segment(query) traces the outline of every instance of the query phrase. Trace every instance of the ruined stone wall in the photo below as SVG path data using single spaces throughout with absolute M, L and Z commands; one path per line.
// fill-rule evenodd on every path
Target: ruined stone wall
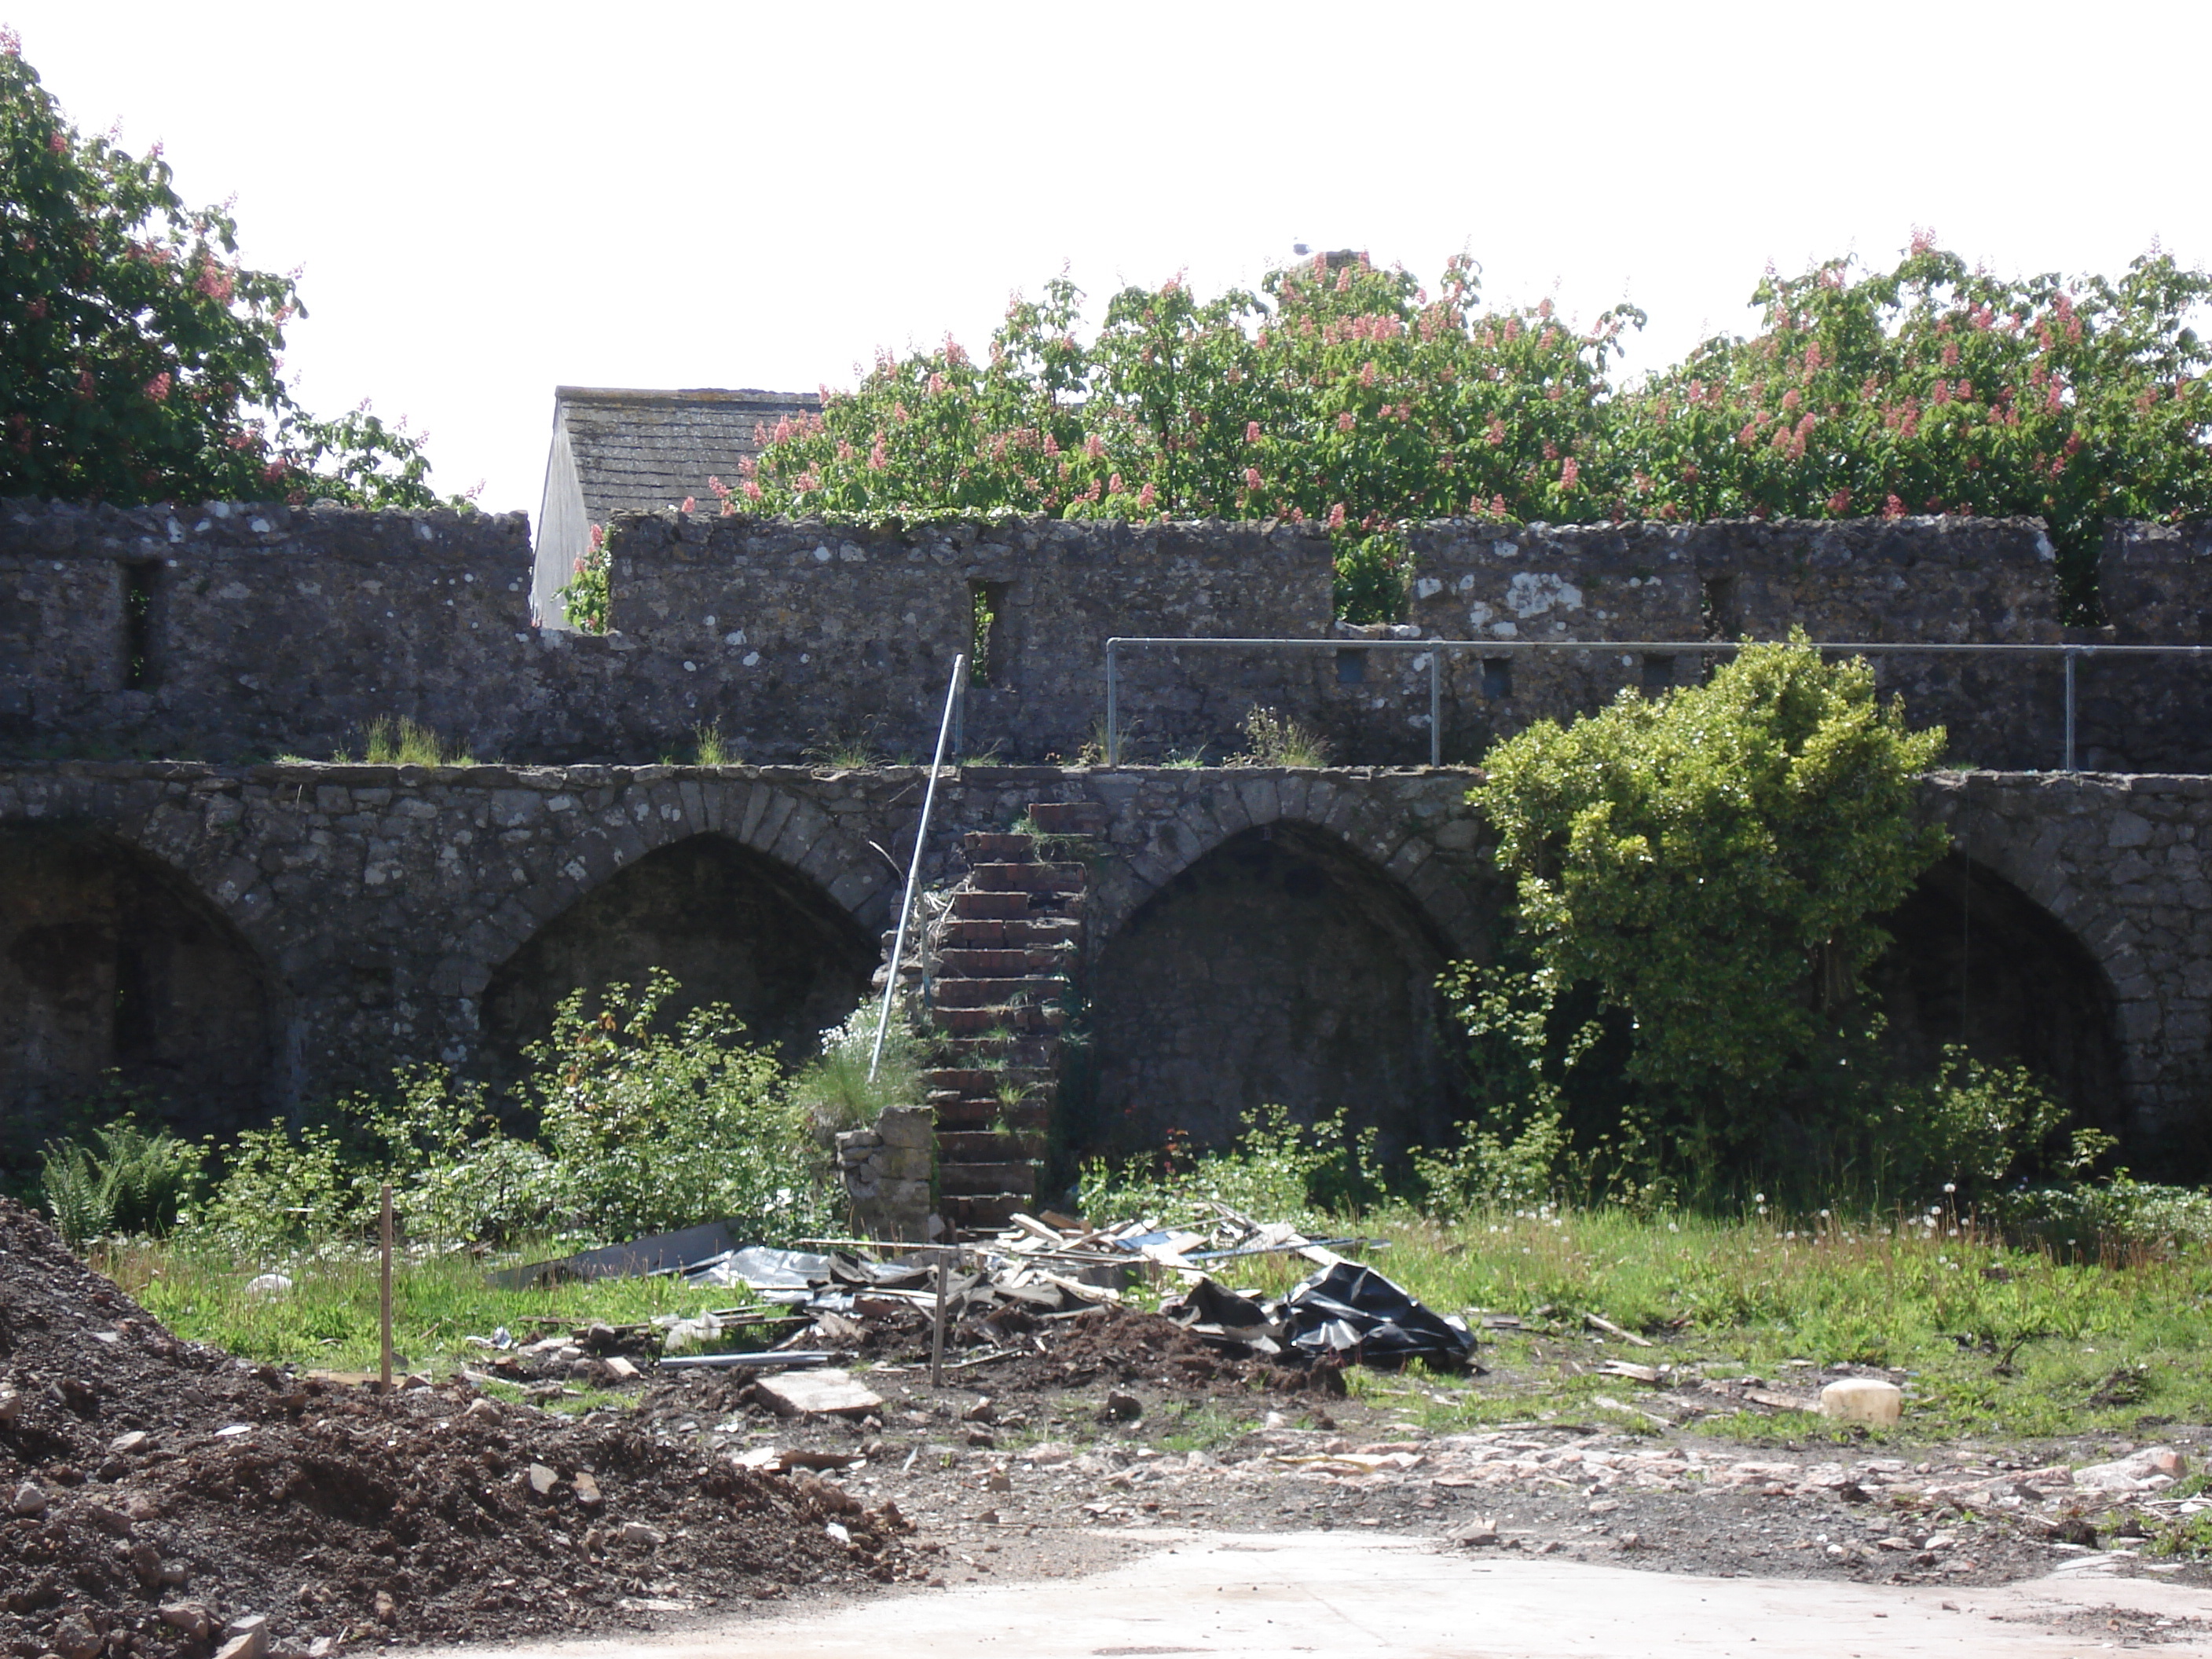
M 500 997 L 542 1011 L 595 950 L 594 917 L 647 915 L 703 963 L 732 959 L 728 992 L 767 1036 L 781 1006 L 796 1030 L 858 994 L 860 960 L 890 923 L 926 781 L 920 769 L 255 766 L 70 762 L 0 767 L 0 833 L 36 852 L 1 864 L 0 1123 L 18 1123 L 52 1084 L 120 1059 L 155 1085 L 167 1074 L 206 1111 L 282 1110 L 383 1078 L 396 1060 L 428 1058 L 495 1073 Z M 1152 1109 L 1247 1039 L 1254 1059 L 1216 1091 L 1226 1112 L 1261 1084 L 1341 1101 L 1358 1034 L 1395 1045 L 1384 1066 L 1400 1099 L 1346 1103 L 1415 1127 L 1438 1106 L 1412 996 L 1439 957 L 1482 956 L 1502 897 L 1462 772 L 974 767 L 946 776 L 923 873 L 933 886 L 958 878 L 962 832 L 1008 828 L 1037 801 L 1094 802 L 1105 817 L 1085 912 L 1097 1016 L 1101 1099 Z M 1915 1004 L 1917 1041 L 1993 1038 L 2111 1097 L 2110 1125 L 2199 1161 L 2212 1110 L 2212 877 L 2204 832 L 2212 777 L 1972 774 L 1927 779 L 1923 799 L 1955 838 L 1967 880 L 1934 883 L 1898 930 L 1928 961 L 1896 976 L 1936 982 Z M 678 915 L 665 888 L 711 855 L 717 884 L 693 888 L 704 918 Z M 174 1015 L 117 1022 L 116 985 L 127 982 Z M 1942 1000 L 1953 939 L 1973 969 L 1965 1012 Z M 76 1045 L 83 1066 L 22 1066 L 24 1042 Z M 1176 1008 L 1147 1003 L 1153 966 L 1188 992 Z M 1118 974 L 1140 994 L 1107 1008 Z M 2051 1012 L 2054 994 L 2083 1008 Z
M 522 514 L 385 514 L 254 505 L 128 511 L 16 501 L 0 504 L 0 738 L 13 752 L 234 758 L 290 752 L 322 758 L 360 739 L 362 726 L 377 716 L 408 715 L 465 740 L 496 744 L 515 733 L 532 702 L 530 665 L 544 656 L 528 620 L 528 528 Z
M 1428 657 L 1359 649 L 1369 631 L 1332 623 L 1330 546 L 1310 526 L 1015 522 L 867 529 L 668 514 L 619 519 L 611 536 L 613 634 L 543 633 L 527 622 L 530 554 L 523 518 L 258 507 L 123 510 L 16 501 L 0 505 L 0 754 L 256 759 L 358 753 L 371 720 L 416 719 L 469 756 L 511 763 L 643 763 L 689 757 L 704 725 L 747 759 L 775 764 L 838 750 L 920 757 L 929 751 L 953 655 L 972 648 L 978 597 L 990 614 L 984 680 L 965 696 L 963 752 L 1022 763 L 1078 757 L 1099 734 L 1109 636 L 1257 636 L 1328 642 L 1331 649 L 1131 649 L 1121 659 L 1123 757 L 1151 763 L 1235 752 L 1247 711 L 1265 704 L 1322 732 L 1342 762 L 1413 764 L 1430 753 Z M 1622 641 L 1808 633 L 1826 639 L 2039 643 L 2058 640 L 2047 541 L 2034 521 L 1913 520 L 1553 529 L 1456 522 L 1414 526 L 1412 613 L 1389 637 L 1497 642 L 1440 655 L 1442 755 L 1463 763 L 1538 717 L 1567 718 L 1631 686 L 1656 690 L 1707 672 L 1710 655 L 1632 650 L 1559 657 L 1510 650 L 1530 641 Z M 1950 727 L 1953 758 L 1988 766 L 2056 767 L 2063 751 L 2058 661 L 1877 657 L 1881 684 L 1904 693 L 1912 718 Z M 2080 757 L 2106 769 L 2212 766 L 2211 669 L 2092 658 L 2081 663 Z M 2206 611 L 2206 534 L 2191 526 L 2124 526 L 2106 555 L 2110 606 L 2126 623 L 2085 640 L 2197 637 Z
M 2082 657 L 2076 665 L 2080 763 L 2089 769 L 2212 772 L 2212 659 L 2148 659 L 2121 654 Z M 2107 626 L 2075 635 L 2085 643 L 2212 645 L 2212 520 L 2198 520 L 2175 524 L 2122 523 L 2108 527 L 2100 556 L 2098 584 Z
M 1022 761 L 1077 755 L 1103 713 L 1104 642 L 1110 635 L 1322 635 L 1332 614 L 1331 547 L 1313 526 L 1079 523 L 1038 520 L 921 526 L 906 532 L 668 515 L 619 519 L 611 538 L 613 624 L 633 654 L 625 690 L 663 713 L 659 730 L 686 730 L 683 716 L 718 720 L 745 755 L 775 759 L 857 742 L 880 755 L 928 755 L 954 654 L 972 652 L 977 597 L 996 619 L 985 644 L 984 682 L 969 687 L 964 716 L 968 753 Z M 1180 688 L 1161 713 L 1180 726 L 1233 727 L 1251 703 L 1298 696 L 1301 671 L 1263 656 L 1218 665 L 1206 684 Z

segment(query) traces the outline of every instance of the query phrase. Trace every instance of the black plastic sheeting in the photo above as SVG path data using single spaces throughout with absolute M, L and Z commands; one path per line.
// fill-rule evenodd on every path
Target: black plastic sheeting
M 1341 1261 L 1302 1281 L 1285 1298 L 1280 1313 L 1290 1346 L 1314 1358 L 1334 1354 L 1366 1364 L 1395 1365 L 1414 1358 L 1451 1368 L 1464 1365 L 1473 1355 L 1475 1340 L 1463 1324 L 1437 1315 L 1380 1273 L 1357 1262 Z

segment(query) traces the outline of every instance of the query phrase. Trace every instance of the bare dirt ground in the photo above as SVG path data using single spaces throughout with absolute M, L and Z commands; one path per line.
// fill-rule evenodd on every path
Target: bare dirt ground
M 18 1659 L 205 1659 L 242 1619 L 248 1645 L 314 1656 L 380 1643 L 520 1639 L 649 1628 L 679 1631 L 746 1610 L 915 1590 L 1091 1577 L 1193 1534 L 1326 1534 L 1415 1539 L 1466 1560 L 1558 1559 L 1662 1572 L 1973 1589 L 2057 1573 L 2212 1584 L 2202 1566 L 2136 1555 L 2124 1502 L 2076 1488 L 2069 1468 L 2133 1450 L 2108 1438 L 2001 1447 L 1735 1443 L 1679 1427 L 1635 1435 L 1559 1420 L 1431 1432 L 1422 1395 L 1501 1382 L 1389 1380 L 1397 1393 L 1346 1398 L 1339 1374 L 1225 1357 L 1159 1316 L 1108 1310 L 1055 1319 L 999 1315 L 989 1349 L 956 1332 L 957 1366 L 933 1389 L 923 1316 L 893 1306 L 847 1333 L 848 1363 L 882 1403 L 857 1417 L 784 1418 L 742 1372 L 648 1372 L 627 1402 L 575 1416 L 491 1398 L 465 1377 L 381 1398 L 180 1344 L 22 1212 L 0 1205 L 0 1382 L 15 1401 L 0 1433 L 0 1639 Z M 505 1370 L 537 1372 L 540 1401 L 605 1378 L 603 1357 L 555 1346 Z M 2114 1604 L 2098 1614 L 2104 1640 L 2172 1641 L 2203 1633 L 2195 1620 Z M 2194 1465 L 2212 1443 L 2202 1428 L 2159 1430 Z

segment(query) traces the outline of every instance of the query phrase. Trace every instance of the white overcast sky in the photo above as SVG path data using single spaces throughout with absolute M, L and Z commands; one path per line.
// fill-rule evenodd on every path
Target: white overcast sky
M 438 486 L 537 514 L 554 386 L 848 386 L 877 346 L 988 336 L 1007 296 L 1068 266 L 1098 314 L 1113 288 L 1186 271 L 1202 291 L 1256 279 L 1294 243 L 1358 247 L 1431 278 L 1462 247 L 1480 261 L 1491 299 L 1529 301 L 1548 292 L 1584 319 L 1626 297 L 1653 313 L 1632 362 L 1656 366 L 1712 328 L 1739 328 L 1759 271 L 1847 250 L 1887 261 L 1920 225 L 2001 271 L 2118 270 L 2156 238 L 2190 263 L 2212 262 L 2212 193 L 2204 187 L 2202 101 L 2212 7 L 2114 0 L 2093 7 L 1947 0 L 1457 3 L 753 4 L 227 3 L 227 0 L 0 0 L 48 87 L 82 127 L 120 124 L 130 149 L 161 140 L 188 203 L 235 198 L 247 258 L 267 269 L 300 268 L 311 318 L 295 325 L 289 361 L 307 404 L 331 414 L 363 398 L 430 432 Z

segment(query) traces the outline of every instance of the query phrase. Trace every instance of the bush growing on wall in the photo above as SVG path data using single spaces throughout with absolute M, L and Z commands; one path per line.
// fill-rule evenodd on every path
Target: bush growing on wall
M 0 165 L 6 180 L 0 225 L 0 494 L 136 503 L 167 499 L 331 499 L 362 506 L 420 507 L 443 504 L 427 485 L 428 463 L 418 440 L 361 408 L 331 421 L 301 410 L 279 373 L 285 325 L 303 311 L 292 280 L 239 264 L 234 222 L 223 209 L 185 210 L 157 150 L 142 158 L 70 125 L 25 61 L 14 31 L 0 29 Z
M 1403 520 L 1462 515 L 1544 522 L 1957 513 L 2042 515 L 2051 525 L 2071 599 L 2086 605 L 2105 516 L 2165 517 L 2212 510 L 2209 353 L 2188 319 L 2212 293 L 2212 278 L 2154 250 L 2119 278 L 1995 277 L 1918 236 L 1893 270 L 1861 273 L 1845 258 L 1758 286 L 1764 325 L 1753 337 L 1709 340 L 1680 365 L 1618 390 L 1606 376 L 1622 330 L 1645 319 L 1625 306 L 1580 329 L 1551 307 L 1484 310 L 1472 260 L 1455 258 L 1431 291 L 1407 273 L 1327 257 L 1270 273 L 1258 295 L 1237 289 L 1202 301 L 1182 281 L 1115 294 L 1095 336 L 1082 333 L 1080 294 L 1063 278 L 1012 306 L 981 362 L 955 343 L 878 363 L 852 392 L 825 393 L 821 412 L 763 429 L 763 453 L 733 482 L 706 481 L 727 511 L 880 520 L 953 514 L 1311 520 L 1328 526 L 1339 547 L 1339 608 L 1354 621 L 1390 620 L 1403 604 Z
M 1863 973 L 1887 941 L 1872 918 L 1896 905 L 1947 844 L 1942 831 L 1915 822 L 1911 780 L 1938 759 L 1943 732 L 1908 731 L 1899 707 L 1877 704 L 1871 672 L 1863 661 L 1829 664 L 1803 641 L 1747 646 L 1704 684 L 1649 701 L 1633 693 L 1566 726 L 1542 721 L 1494 748 L 1471 796 L 1498 835 L 1498 862 L 1516 884 L 1516 933 L 1510 950 L 1539 972 L 1509 984 L 1507 969 L 1462 970 L 1448 986 L 1466 1027 L 1526 1064 L 1520 1097 L 1533 1121 L 1558 1108 L 1559 1054 L 1571 1064 L 1598 1042 L 1592 1023 L 1611 1018 L 1626 1048 L 1620 1067 L 1632 1093 L 1621 1122 L 1647 1164 L 1664 1163 L 1703 1188 L 1820 1133 L 1820 1121 L 1841 1109 L 1837 1079 L 1869 1054 L 1873 1014 L 1859 994 Z M 1552 1029 L 1555 1012 L 1580 1000 L 1583 1035 Z

